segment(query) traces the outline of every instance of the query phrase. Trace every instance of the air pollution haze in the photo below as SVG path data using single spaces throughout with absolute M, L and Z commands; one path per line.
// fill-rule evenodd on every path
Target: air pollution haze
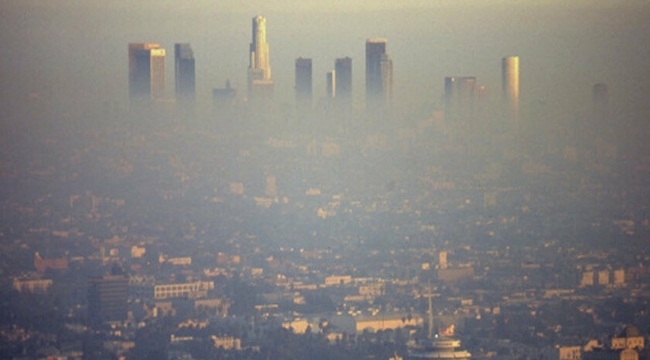
M 396 359 L 489 359 L 558 359 L 650 358 L 642 343 L 649 329 L 650 231 L 650 2 L 646 0 L 349 0 L 192 0 L 0 0 L 0 359 Z M 596 351 L 580 342 L 586 339 L 607 348 Z
M 6 1 L 2 2 L 2 107 L 25 104 L 30 93 L 51 100 L 53 110 L 72 113 L 107 102 L 125 106 L 127 97 L 126 44 L 130 42 L 157 42 L 171 53 L 174 42 L 190 42 L 195 52 L 199 106 L 210 106 L 211 88 L 221 87 L 229 78 L 235 87 L 244 88 L 250 38 L 250 18 L 260 13 L 268 19 L 268 39 L 278 99 L 293 102 L 293 60 L 300 56 L 314 59 L 314 98 L 325 94 L 325 73 L 332 69 L 336 58 L 348 56 L 353 59 L 355 103 L 363 103 L 363 48 L 366 37 L 388 38 L 388 51 L 395 61 L 395 101 L 405 107 L 441 106 L 444 76 L 474 75 L 494 97 L 500 92 L 500 58 L 509 55 L 520 55 L 522 108 L 531 120 L 567 122 L 578 112 L 590 108 L 590 87 L 596 83 L 608 83 L 612 103 L 629 118 L 647 114 L 649 35 L 650 27 L 647 22 L 649 7 L 644 1 L 451 1 L 365 2 L 284 1 L 279 3 L 203 1 L 182 2 L 166 1 L 111 2 L 89 1 Z M 168 63 L 168 79 L 173 79 L 173 66 Z M 172 82 L 168 81 L 168 95 L 173 98 Z

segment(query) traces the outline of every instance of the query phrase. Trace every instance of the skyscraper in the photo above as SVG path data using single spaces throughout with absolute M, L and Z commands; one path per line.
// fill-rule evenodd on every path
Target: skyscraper
M 326 84 L 327 98 L 330 99 L 334 99 L 336 96 L 336 72 L 337 71 L 333 70 L 326 74 Z
M 518 132 L 519 122 L 519 56 L 509 56 L 502 59 L 502 86 L 504 108 L 507 118 L 515 124 Z
M 474 110 L 477 88 L 476 77 L 470 76 L 462 77 L 445 77 L 445 119 L 448 125 L 459 125 L 450 123 L 463 122 L 468 122 L 474 115 Z
M 337 58 L 335 62 L 335 85 L 336 103 L 340 110 L 349 110 L 352 106 L 352 60 L 349 56 L 344 58 Z
M 229 79 L 226 83 L 224 88 L 213 89 L 213 113 L 217 119 L 225 119 L 232 120 L 235 116 L 237 94 L 236 89 L 232 88 Z
M 390 107 L 393 89 L 393 66 L 391 57 L 386 52 L 387 39 L 368 39 L 366 42 L 366 110 L 371 112 L 380 111 Z
M 269 46 L 266 40 L 266 19 L 260 15 L 252 19 L 252 41 L 250 45 L 250 63 L 248 71 L 248 83 L 249 99 L 254 100 L 261 98 L 265 98 L 271 95 L 273 91 L 273 81 L 271 78 L 271 70 L 269 62 Z
M 393 65 L 392 58 L 387 54 L 382 54 L 380 60 L 380 68 L 382 84 L 382 92 L 381 94 L 383 103 L 385 107 L 389 107 L 392 105 L 393 91 Z
M 165 50 L 160 48 L 159 44 L 153 43 L 131 43 L 128 45 L 129 67 L 129 96 L 132 102 L 137 101 L 156 99 L 160 99 L 164 97 L 165 91 Z
M 295 62 L 295 95 L 296 107 L 298 110 L 305 111 L 311 109 L 312 105 L 312 59 L 304 58 L 298 58 Z
M 189 43 L 177 43 L 175 46 L 175 89 L 177 101 L 185 103 L 193 103 L 195 99 L 195 62 L 192 50 Z

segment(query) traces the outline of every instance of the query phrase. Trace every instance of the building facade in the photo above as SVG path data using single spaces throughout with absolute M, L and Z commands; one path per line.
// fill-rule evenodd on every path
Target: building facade
M 38 293 L 40 294 L 47 293 L 51 287 L 54 282 L 50 279 L 22 279 L 14 278 L 12 284 L 12 288 L 17 291 L 21 293 Z
M 336 97 L 336 72 L 337 71 L 333 70 L 326 74 L 326 91 L 327 97 L 328 99 L 332 99 Z
M 366 110 L 370 112 L 381 111 L 390 108 L 393 95 L 393 66 L 392 59 L 386 52 L 387 39 L 368 39 L 366 42 Z
M 88 311 L 90 323 L 97 324 L 107 321 L 121 321 L 127 318 L 128 285 L 129 281 L 126 276 L 118 275 L 108 275 L 88 278 Z
M 254 101 L 267 98 L 272 95 L 274 86 L 271 76 L 271 70 L 269 58 L 269 46 L 266 39 L 266 18 L 261 16 L 257 16 L 252 19 L 252 40 L 250 44 L 250 62 L 248 70 L 248 91 L 249 100 Z
M 510 121 L 514 122 L 515 126 L 519 126 L 519 106 L 520 98 L 519 100 L 520 90 L 519 86 L 520 72 L 520 62 L 518 56 L 507 56 L 502 59 L 502 94 L 505 114 Z
M 445 91 L 445 119 L 448 125 L 453 125 L 450 123 L 467 122 L 474 116 L 474 111 L 476 95 L 476 77 L 472 76 L 463 76 L 461 77 L 446 77 L 444 85 Z
M 335 61 L 335 94 L 336 102 L 341 110 L 344 109 L 350 109 L 352 106 L 352 60 L 349 56 L 344 58 L 337 58 Z
M 165 50 L 160 48 L 160 45 L 156 43 L 130 43 L 128 46 L 129 68 L 129 95 L 131 102 L 138 101 L 154 100 L 164 98 L 165 90 Z
M 145 278 L 131 277 L 128 282 L 128 292 L 132 298 L 139 298 L 147 300 L 162 300 L 176 298 L 181 298 L 194 299 L 205 298 L 210 290 L 214 289 L 214 282 L 210 281 L 199 281 L 184 283 L 161 284 L 157 284 L 154 278 Z
M 45 259 L 41 256 L 39 252 L 36 252 L 34 256 L 34 266 L 36 270 L 39 274 L 43 274 L 46 270 L 50 269 L 55 270 L 68 270 L 68 258 L 66 257 L 50 259 Z
M 299 58 L 295 60 L 295 94 L 296 108 L 300 111 L 306 111 L 312 108 L 312 59 L 308 58 Z
M 186 43 L 177 43 L 174 48 L 175 60 L 175 87 L 176 99 L 178 102 L 190 104 L 194 103 L 195 99 L 195 59 L 190 44 Z

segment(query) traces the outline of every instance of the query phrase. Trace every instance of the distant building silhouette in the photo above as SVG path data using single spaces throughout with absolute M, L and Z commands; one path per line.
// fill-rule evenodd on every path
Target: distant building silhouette
M 159 44 L 153 43 L 130 43 L 128 46 L 129 68 L 129 95 L 132 103 L 135 101 L 142 101 L 160 99 L 164 98 L 165 92 L 165 50 L 160 48 Z
M 232 88 L 229 79 L 226 83 L 224 88 L 213 89 L 212 99 L 213 101 L 213 112 L 217 118 L 226 118 L 234 116 L 235 112 L 236 105 L 237 99 L 237 94 L 236 89 Z
M 119 321 L 126 320 L 127 316 L 128 284 L 128 278 L 123 275 L 107 275 L 103 276 L 90 277 L 88 281 L 88 311 L 89 319 L 91 324 L 100 324 L 107 321 Z
M 519 114 L 520 90 L 519 86 L 520 70 L 519 71 L 520 62 L 518 56 L 510 56 L 502 58 L 502 87 L 504 108 L 507 118 L 512 122 L 515 127 L 519 128 Z
M 177 43 L 175 46 L 175 90 L 177 102 L 189 104 L 193 104 L 195 100 L 195 59 L 190 44 L 184 43 Z
M 386 47 L 387 41 L 384 39 L 368 39 L 366 42 L 366 110 L 370 112 L 380 112 L 390 108 L 393 94 L 393 65 L 391 57 L 386 52 Z
M 466 76 L 462 77 L 446 77 L 444 85 L 445 91 L 445 120 L 449 126 L 459 125 L 458 122 L 466 124 L 474 115 L 474 110 L 477 94 L 477 88 L 476 77 L 472 76 Z
M 392 106 L 393 90 L 393 65 L 392 58 L 387 54 L 382 54 L 380 61 L 380 69 L 382 84 L 382 93 L 383 101 L 384 105 L 389 107 Z
M 306 111 L 312 108 L 312 59 L 306 58 L 298 58 L 295 62 L 295 94 L 296 108 L 301 111 Z
M 269 60 L 269 46 L 266 40 L 266 19 L 260 15 L 252 19 L 252 41 L 250 45 L 250 63 L 248 71 L 248 97 L 250 102 L 255 102 L 268 100 L 273 95 L 274 84 L 271 75 L 271 70 Z
M 352 106 L 352 59 L 348 57 L 336 59 L 335 64 L 335 101 L 340 110 L 349 110 Z
M 333 70 L 326 74 L 326 84 L 327 98 L 332 99 L 336 97 L 336 72 L 337 71 Z

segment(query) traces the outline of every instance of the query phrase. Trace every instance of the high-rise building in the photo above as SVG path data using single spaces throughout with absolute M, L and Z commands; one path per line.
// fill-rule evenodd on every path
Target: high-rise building
M 131 43 L 128 45 L 129 67 L 129 95 L 132 102 L 136 101 L 156 99 L 162 99 L 165 94 L 165 50 L 160 48 L 159 44 L 153 43 Z
M 104 276 L 90 277 L 88 281 L 88 312 L 91 323 L 96 324 L 107 321 L 119 321 L 127 319 L 128 282 L 128 278 L 123 275 L 106 275 Z
M 448 125 L 455 125 L 450 122 L 466 122 L 473 118 L 475 102 L 477 95 L 477 90 L 476 77 L 470 76 L 462 77 L 446 77 L 444 85 L 445 89 L 445 118 Z
M 250 63 L 248 71 L 248 85 L 249 99 L 254 101 L 262 98 L 266 98 L 272 94 L 274 85 L 271 76 L 271 70 L 269 62 L 269 46 L 266 40 L 266 19 L 261 16 L 257 16 L 252 19 L 252 41 L 250 45 Z
M 214 115 L 218 118 L 225 119 L 234 117 L 236 107 L 237 95 L 236 89 L 232 88 L 230 81 L 227 80 L 224 88 L 217 88 L 213 89 L 213 111 Z
M 334 99 L 336 96 L 336 72 L 337 71 L 333 70 L 326 74 L 326 84 L 327 98 L 330 99 Z
M 391 57 L 386 52 L 387 39 L 368 39 L 366 42 L 366 110 L 372 112 L 384 110 L 390 107 L 393 94 L 393 65 Z
M 335 94 L 336 102 L 340 109 L 350 109 L 352 105 L 352 60 L 349 56 L 344 58 L 337 58 L 335 62 Z
M 382 84 L 382 100 L 384 105 L 389 107 L 392 105 L 393 91 L 393 62 L 391 57 L 387 54 L 382 54 L 380 60 L 380 69 Z
M 165 97 L 165 49 L 154 49 L 150 51 L 151 61 L 151 93 L 152 99 L 161 99 Z
M 195 100 L 195 62 L 192 50 L 189 43 L 177 43 L 175 46 L 175 85 L 176 99 L 180 102 L 193 103 Z
M 519 127 L 519 96 L 520 92 L 519 85 L 519 66 L 520 62 L 518 56 L 509 56 L 502 59 L 502 85 L 504 109 L 507 117 L 512 121 L 517 128 Z
M 296 108 L 302 111 L 310 110 L 312 106 L 312 59 L 306 58 L 298 58 L 295 62 L 295 94 Z

